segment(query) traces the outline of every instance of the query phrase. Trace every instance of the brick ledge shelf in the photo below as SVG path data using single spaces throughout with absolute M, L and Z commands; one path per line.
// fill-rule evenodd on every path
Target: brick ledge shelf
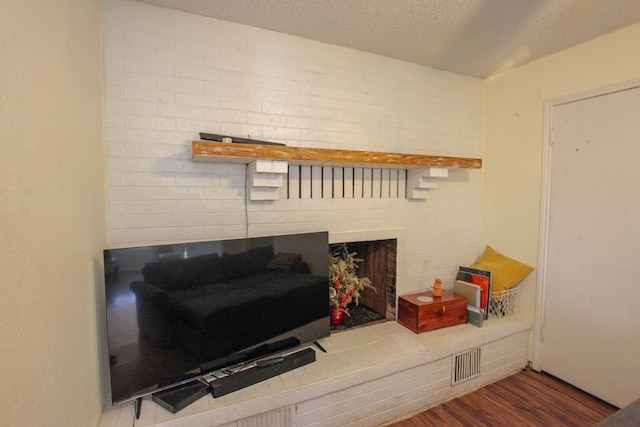
M 192 160 L 198 162 L 239 163 L 250 164 L 250 176 L 249 199 L 254 200 L 278 200 L 279 191 L 283 184 L 283 176 L 288 174 L 288 164 L 359 167 L 373 167 L 385 169 L 407 169 L 406 197 L 410 199 L 426 199 L 430 190 L 438 187 L 432 178 L 447 178 L 449 168 L 481 169 L 482 159 L 455 157 L 334 149 L 308 148 L 261 144 L 229 143 L 196 140 L 192 142 Z
M 143 399 L 141 418 L 134 423 L 138 427 L 161 426 L 183 426 L 198 427 L 246 425 L 249 420 L 270 419 L 275 414 L 287 413 L 297 426 L 374 426 L 386 424 L 464 394 L 513 374 L 525 367 L 528 359 L 528 343 L 532 320 L 518 317 L 510 317 L 501 319 L 491 318 L 480 329 L 466 323 L 417 335 L 393 321 L 336 333 L 321 341 L 328 353 L 317 352 L 317 361 L 302 367 L 217 399 L 207 395 L 176 414 L 172 414 L 156 404 L 148 397 Z M 481 375 L 454 386 L 451 385 L 452 355 L 478 346 L 482 348 Z M 118 427 L 133 424 L 132 403 L 108 409 L 103 414 L 99 427 Z

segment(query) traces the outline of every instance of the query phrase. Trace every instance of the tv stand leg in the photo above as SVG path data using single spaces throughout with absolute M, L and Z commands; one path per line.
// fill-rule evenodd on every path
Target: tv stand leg
M 134 403 L 134 407 L 135 419 L 139 419 L 140 417 L 141 411 L 142 397 L 138 397 L 140 398 L 135 399 Z
M 327 353 L 326 349 L 324 349 L 322 345 L 317 341 L 313 341 L 313 343 L 318 349 L 324 353 Z

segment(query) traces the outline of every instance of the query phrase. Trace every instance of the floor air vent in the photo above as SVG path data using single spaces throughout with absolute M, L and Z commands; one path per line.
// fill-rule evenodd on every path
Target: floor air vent
M 477 347 L 452 356 L 452 379 L 451 384 L 452 386 L 478 376 L 480 375 L 481 355 L 481 347 Z
M 240 420 L 237 425 L 240 427 L 293 427 L 295 424 L 295 406 L 291 406 L 267 413 L 262 414 L 246 419 Z

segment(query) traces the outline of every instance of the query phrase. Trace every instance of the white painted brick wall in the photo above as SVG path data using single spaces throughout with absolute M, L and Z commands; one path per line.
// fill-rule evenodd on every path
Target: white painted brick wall
M 398 285 L 399 293 L 424 289 L 438 276 L 450 287 L 458 265 L 471 263 L 480 252 L 483 180 L 481 170 L 452 170 L 448 179 L 441 181 L 427 202 L 402 199 L 282 200 L 271 202 L 245 201 L 245 166 L 195 163 L 190 160 L 191 144 L 201 131 L 276 141 L 286 145 L 472 157 L 482 156 L 482 84 L 480 80 L 264 30 L 129 1 L 105 0 L 104 35 L 105 61 L 105 113 L 108 237 L 110 247 L 160 242 L 214 239 L 323 230 L 335 232 L 397 228 L 407 230 L 401 251 L 406 255 Z

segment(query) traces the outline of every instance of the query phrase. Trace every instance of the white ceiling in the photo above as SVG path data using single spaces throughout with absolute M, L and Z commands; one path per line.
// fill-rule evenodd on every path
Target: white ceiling
M 568 48 L 621 28 L 640 22 L 640 0 L 140 0 L 147 3 L 194 13 L 341 46 L 467 75 L 483 78 Z

